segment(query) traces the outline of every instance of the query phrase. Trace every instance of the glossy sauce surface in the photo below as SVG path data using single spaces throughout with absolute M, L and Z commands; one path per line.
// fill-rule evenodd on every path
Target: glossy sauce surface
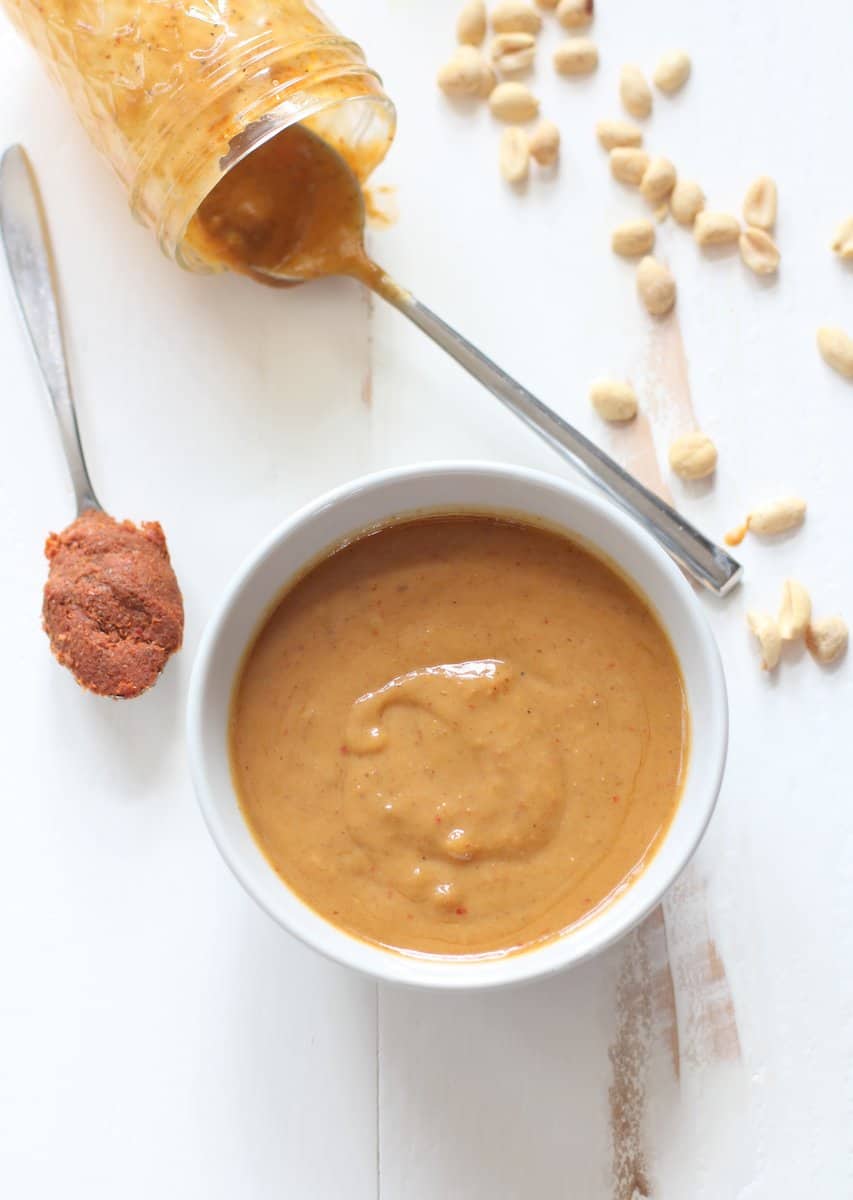
M 643 601 L 610 567 L 567 539 L 544 529 L 483 516 L 436 517 L 394 525 L 360 538 L 319 563 L 284 596 L 252 644 L 235 687 L 231 724 L 232 772 L 244 815 L 265 856 L 288 885 L 325 918 L 363 938 L 404 951 L 445 955 L 511 952 L 556 935 L 587 916 L 633 880 L 654 852 L 676 809 L 689 740 L 681 673 L 669 640 Z

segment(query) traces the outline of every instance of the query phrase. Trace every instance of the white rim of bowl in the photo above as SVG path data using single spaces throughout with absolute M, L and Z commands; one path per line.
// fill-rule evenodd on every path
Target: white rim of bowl
M 729 727 L 727 689 L 719 651 L 709 624 L 685 576 L 657 542 L 614 503 L 547 472 L 506 463 L 477 460 L 434 460 L 369 473 L 320 495 L 280 522 L 240 564 L 209 618 L 199 643 L 188 689 L 186 733 L 191 777 L 203 819 L 225 863 L 253 900 L 284 931 L 330 960 L 378 981 L 439 991 L 481 991 L 535 981 L 578 965 L 601 953 L 635 928 L 655 909 L 691 860 L 713 817 L 726 765 Z M 653 895 L 633 911 L 626 901 L 663 851 L 673 826 L 667 830 L 645 870 L 604 912 L 626 910 L 611 931 L 580 951 L 572 948 L 573 934 L 594 927 L 594 916 L 568 932 L 525 951 L 493 959 L 479 959 L 407 955 L 364 940 L 329 922 L 278 877 L 282 887 L 303 909 L 335 934 L 334 948 L 321 944 L 308 933 L 294 928 L 259 894 L 250 873 L 233 850 L 210 785 L 202 748 L 205 701 L 214 652 L 225 620 L 248 580 L 278 544 L 308 520 L 356 495 L 402 480 L 471 475 L 518 480 L 546 488 L 600 516 L 643 547 L 684 602 L 712 698 L 716 698 L 714 718 L 702 734 L 715 770 L 702 783 L 703 800 L 681 854 Z M 619 566 L 633 586 L 649 604 L 645 590 L 630 572 Z M 400 511 L 401 515 L 445 507 L 440 503 Z M 419 971 L 426 975 L 438 962 L 441 974 L 419 979 Z M 551 948 L 553 961 L 542 962 L 543 954 Z M 483 967 L 492 969 L 474 978 L 474 972 Z M 598 554 L 610 557 L 602 547 Z M 233 803 L 240 808 L 232 789 Z

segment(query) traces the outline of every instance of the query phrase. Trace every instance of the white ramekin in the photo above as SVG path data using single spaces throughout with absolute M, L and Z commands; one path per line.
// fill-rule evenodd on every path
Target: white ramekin
M 465 462 L 413 466 L 372 474 L 321 497 L 284 521 L 237 572 L 204 632 L 193 671 L 188 702 L 188 742 L 191 771 L 204 818 L 223 857 L 250 895 L 287 931 L 334 960 L 385 981 L 445 989 L 471 989 L 511 984 L 540 977 L 583 961 L 625 934 L 651 911 L 691 858 L 712 815 L 725 764 L 728 725 L 725 681 L 715 641 L 690 585 L 659 546 L 616 507 L 549 475 L 519 467 Z M 520 955 L 471 961 L 402 955 L 357 939 L 323 919 L 285 885 L 260 852 L 242 816 L 230 778 L 227 727 L 232 686 L 246 646 L 275 599 L 299 571 L 340 540 L 375 523 L 409 513 L 448 507 L 534 516 L 577 537 L 618 564 L 647 598 L 671 638 L 683 671 L 692 725 L 692 746 L 682 798 L 674 821 L 647 869 L 602 912 L 561 937 Z

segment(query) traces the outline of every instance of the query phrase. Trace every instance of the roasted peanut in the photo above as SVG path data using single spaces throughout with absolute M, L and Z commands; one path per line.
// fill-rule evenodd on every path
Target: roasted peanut
M 617 119 L 606 119 L 598 122 L 596 126 L 596 133 L 599 143 L 604 149 L 609 151 L 617 147 L 637 147 L 642 144 L 643 136 L 642 132 L 633 122 Z
M 749 187 L 746 192 L 743 204 L 743 214 L 746 224 L 767 231 L 772 230 L 775 224 L 777 212 L 777 188 L 774 180 L 768 176 L 759 176 Z
M 680 89 L 688 79 L 691 71 L 691 62 L 687 54 L 682 51 L 671 51 L 662 56 L 657 65 L 653 75 L 653 82 L 658 89 L 667 94 L 672 94 Z
M 631 147 L 618 146 L 610 151 L 610 164 L 611 174 L 619 181 L 632 186 L 639 186 L 650 160 L 649 156 L 644 150 Z
M 817 339 L 819 350 L 827 364 L 846 378 L 853 379 L 853 339 L 841 327 L 823 327 L 818 330 Z
M 559 0 L 535 0 L 539 8 L 550 11 L 556 9 Z
M 769 275 L 774 273 L 778 270 L 780 255 L 778 248 L 769 233 L 759 228 L 749 227 L 739 235 L 739 250 L 744 263 L 755 273 L 759 275 Z
M 488 93 L 486 89 L 494 78 L 494 74 L 481 53 L 471 45 L 460 45 L 456 50 L 451 59 L 439 70 L 437 78 L 439 87 L 447 94 L 453 96 L 481 96 Z
M 533 35 L 524 32 L 500 33 L 493 40 L 490 47 L 490 57 L 495 66 L 504 73 L 509 73 L 527 70 L 532 66 L 535 58 L 536 40 Z
M 841 222 L 837 229 L 831 245 L 832 250 L 844 261 L 853 261 L 853 215 Z
M 784 582 L 778 620 L 778 625 L 782 639 L 786 641 L 798 640 L 805 635 L 811 616 L 811 600 L 809 594 L 802 584 L 793 579 L 788 579 Z
M 571 29 L 585 28 L 592 22 L 594 11 L 594 0 L 559 0 L 556 13 L 558 21 L 564 28 Z
M 753 510 L 747 517 L 746 527 L 749 531 L 762 536 L 771 536 L 788 531 L 802 524 L 805 518 L 807 506 L 805 500 L 796 496 L 789 496 L 765 504 Z
M 512 81 L 498 83 L 489 97 L 489 105 L 494 116 L 503 121 L 514 123 L 523 122 L 531 119 L 537 115 L 539 110 L 539 102 L 523 83 Z
M 777 621 L 771 614 L 751 609 L 747 614 L 747 621 L 750 629 L 758 641 L 761 653 L 761 665 L 764 670 L 773 670 L 778 664 L 780 658 L 782 646 L 782 638 Z
M 651 221 L 644 219 L 636 219 L 622 223 L 613 229 L 611 240 L 612 250 L 617 254 L 624 257 L 638 257 L 646 254 L 653 248 L 655 240 L 655 228 Z
M 717 449 L 711 438 L 698 431 L 676 437 L 669 447 L 669 462 L 673 471 L 682 478 L 693 480 L 707 477 L 716 469 L 718 456 Z
M 641 260 L 637 272 L 637 291 L 648 312 L 653 315 L 662 316 L 669 312 L 675 304 L 676 296 L 676 286 L 674 278 L 668 268 L 652 257 L 648 256 Z
M 541 120 L 531 133 L 529 141 L 530 152 L 533 158 L 542 166 L 549 166 L 554 164 L 559 157 L 560 145 L 560 131 L 554 123 L 548 120 Z
M 843 619 L 837 615 L 819 619 L 810 623 L 806 633 L 806 644 L 816 660 L 825 665 L 832 663 L 842 656 L 848 645 L 848 628 Z
M 698 245 L 703 247 L 736 244 L 740 235 L 740 225 L 736 217 L 727 213 L 703 210 L 696 215 L 693 228 L 694 237 Z
M 705 196 L 700 186 L 695 181 L 678 179 L 670 197 L 670 209 L 675 220 L 680 224 L 691 228 L 698 213 L 705 207 Z
M 487 12 L 484 0 L 467 0 L 459 14 L 456 26 L 457 41 L 461 44 L 467 44 L 480 47 L 485 37 L 487 26 Z
M 511 184 L 518 184 L 527 180 L 529 172 L 530 151 L 528 137 L 525 131 L 517 126 L 508 126 L 502 133 L 500 142 L 499 161 L 501 173 L 504 179 Z
M 624 107 L 632 116 L 640 118 L 648 117 L 652 109 L 653 99 L 651 90 L 639 66 L 632 64 L 627 64 L 622 67 L 620 78 L 620 97 Z
M 542 19 L 540 14 L 529 4 L 521 0 L 501 0 L 492 11 L 491 17 L 492 27 L 496 33 L 515 32 L 525 32 L 533 34 L 538 34 L 542 26 Z
M 672 163 L 664 157 L 656 156 L 651 159 L 640 183 L 640 190 L 645 199 L 651 204 L 657 206 L 668 197 L 673 190 L 676 182 L 676 170 Z
M 605 420 L 612 422 L 625 422 L 635 418 L 637 411 L 637 399 L 634 390 L 629 383 L 610 379 L 603 379 L 594 382 L 590 389 L 590 400 L 597 413 Z
M 553 60 L 555 68 L 559 74 L 570 76 L 580 76 L 590 74 L 597 68 L 599 59 L 597 47 L 589 38 L 573 38 L 560 43 L 554 51 Z

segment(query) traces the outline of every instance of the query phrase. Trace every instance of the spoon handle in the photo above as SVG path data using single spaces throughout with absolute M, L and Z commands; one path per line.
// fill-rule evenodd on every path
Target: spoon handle
M 721 547 L 713 543 L 668 504 L 638 481 L 587 438 L 508 375 L 492 361 L 419 301 L 384 277 L 376 282 L 375 291 L 394 306 L 448 353 L 509 409 L 639 522 L 690 575 L 719 596 L 725 595 L 741 578 L 743 567 Z
M 63 447 L 76 499 L 78 515 L 87 509 L 100 508 L 88 472 L 81 443 L 65 356 L 49 234 L 35 177 L 23 146 L 13 145 L 5 151 L 0 162 L 0 231 L 17 300 L 57 418 Z

